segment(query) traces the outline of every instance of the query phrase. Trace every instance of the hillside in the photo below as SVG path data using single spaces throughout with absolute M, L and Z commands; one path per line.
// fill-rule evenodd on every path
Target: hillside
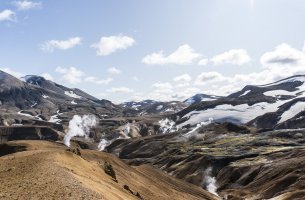
M 154 168 L 145 165 L 138 167 L 131 167 L 125 164 L 113 155 L 90 150 L 80 150 L 81 157 L 66 150 L 66 147 L 58 143 L 43 141 L 16 141 L 7 143 L 7 146 L 0 146 L 2 151 L 10 149 L 10 154 L 0 157 L 0 176 L 1 180 L 6 180 L 0 186 L 0 195 L 1 199 L 92 199 L 142 199 L 209 199 L 218 199 L 202 189 L 180 181 L 165 174 Z M 104 162 L 110 163 L 115 171 L 117 182 L 104 172 Z M 126 184 L 133 193 L 123 188 Z M 135 193 L 139 193 L 138 198 Z M 16 153 L 13 151 L 21 151 Z
M 293 76 L 270 84 L 254 86 L 248 85 L 241 90 L 228 96 L 212 101 L 203 102 L 189 106 L 189 107 L 177 113 L 179 119 L 178 123 L 181 127 L 188 125 L 192 126 L 211 119 L 215 122 L 232 122 L 238 124 L 246 124 L 255 126 L 259 128 L 304 128 L 304 122 L 305 96 L 305 76 Z
M 78 89 L 72 89 L 47 80 L 39 76 L 26 76 L 22 78 L 22 81 L 4 72 L 0 71 L 0 99 L 1 105 L 0 109 L 1 111 L 0 118 L 9 120 L 14 124 L 19 123 L 23 124 L 21 120 L 37 120 L 55 123 L 67 124 L 74 114 L 85 114 L 90 113 L 94 114 L 100 118 L 108 117 L 119 115 L 122 113 L 122 108 L 106 100 L 100 100 Z

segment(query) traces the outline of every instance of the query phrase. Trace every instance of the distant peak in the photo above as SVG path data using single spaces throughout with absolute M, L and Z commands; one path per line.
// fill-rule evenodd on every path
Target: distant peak
M 266 87 L 280 84 L 290 82 L 295 82 L 297 81 L 301 82 L 305 82 L 305 75 L 295 75 L 293 76 L 279 80 L 272 83 L 261 85 L 257 85 L 260 87 Z

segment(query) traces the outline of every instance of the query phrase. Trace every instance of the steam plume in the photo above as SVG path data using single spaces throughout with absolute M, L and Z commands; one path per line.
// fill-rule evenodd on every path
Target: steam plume
M 64 142 L 66 146 L 70 147 L 70 139 L 76 136 L 84 136 L 87 138 L 89 134 L 90 130 L 90 128 L 95 127 L 97 123 L 96 117 L 93 115 L 85 115 L 82 117 L 78 115 L 74 115 L 72 119 L 69 123 L 69 129 L 67 133 L 64 138 Z
M 175 127 L 175 122 L 167 118 L 165 119 L 163 119 L 159 121 L 160 126 L 159 131 L 164 134 L 169 133 L 171 133 L 177 131 L 177 127 Z
M 102 151 L 112 142 L 108 141 L 110 140 L 102 139 L 98 145 L 99 152 L 100 151 Z
M 205 170 L 204 175 L 204 185 L 205 185 L 207 190 L 212 193 L 218 196 L 217 191 L 218 186 L 217 188 L 216 178 L 211 176 L 212 172 L 212 168 L 210 167 L 209 167 Z

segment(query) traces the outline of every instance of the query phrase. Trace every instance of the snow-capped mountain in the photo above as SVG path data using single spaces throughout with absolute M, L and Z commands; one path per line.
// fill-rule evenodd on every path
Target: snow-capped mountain
M 70 97 L 77 99 L 86 99 L 96 101 L 98 101 L 98 99 L 78 89 L 73 88 L 73 89 L 63 86 L 48 80 L 40 76 L 32 75 L 28 75 L 20 79 L 24 81 L 25 82 L 31 84 L 32 86 L 36 86 L 42 88 L 55 92 L 59 94 L 64 94 Z
M 305 76 L 299 76 L 290 77 L 267 85 L 250 85 L 243 88 L 242 90 L 225 97 L 212 101 L 202 102 L 198 104 L 194 104 L 183 110 L 176 115 L 179 119 L 180 126 L 191 125 L 195 125 L 201 122 L 212 120 L 216 122 L 230 122 L 254 125 L 261 128 L 284 128 L 305 127 Z
M 68 121 L 70 117 L 77 113 L 82 114 L 92 113 L 98 115 L 109 116 L 121 113 L 122 109 L 119 107 L 106 100 L 100 100 L 78 89 L 72 89 L 47 80 L 39 76 L 25 76 L 20 80 L 4 72 L 0 71 L 0 112 L 1 110 L 0 118 L 3 119 L 7 117 L 15 119 L 32 119 L 51 122 Z
M 127 109 L 129 113 L 133 111 L 134 114 L 140 116 L 144 115 L 157 114 L 172 114 L 178 112 L 187 107 L 187 104 L 182 102 L 177 101 L 163 102 L 151 100 L 143 100 L 145 101 L 135 102 L 127 102 L 120 104 L 123 108 Z
M 211 101 L 221 98 L 220 96 L 211 95 L 201 94 L 197 94 L 189 98 L 184 101 L 183 102 L 190 105 L 193 104 L 198 103 L 204 101 Z
M 138 110 L 138 108 L 146 106 L 152 105 L 156 103 L 157 103 L 157 101 L 151 100 L 144 100 L 142 101 L 137 102 L 135 101 L 125 102 L 121 104 L 120 105 L 125 108 L 131 108 L 137 110 Z

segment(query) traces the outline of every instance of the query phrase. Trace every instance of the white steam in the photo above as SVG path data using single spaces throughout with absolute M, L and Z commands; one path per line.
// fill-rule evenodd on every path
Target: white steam
M 98 145 L 98 147 L 99 151 L 103 151 L 111 142 L 111 141 L 105 139 L 101 139 L 101 140 Z
M 128 139 L 130 138 L 129 134 L 131 131 L 131 127 L 130 123 L 127 123 L 121 132 L 120 132 L 122 135 L 116 138 L 114 138 L 110 140 L 108 140 L 104 138 L 101 139 L 98 145 L 98 150 L 100 151 L 104 151 L 106 147 L 110 145 L 110 144 L 118 139 Z
M 130 124 L 128 122 L 125 127 L 125 133 L 128 134 L 130 133 Z
M 204 185 L 206 186 L 206 190 L 210 191 L 209 192 L 214 194 L 218 196 L 217 191 L 218 186 L 217 188 L 216 178 L 214 177 L 212 177 L 212 169 L 213 168 L 209 167 L 205 170 L 204 175 Z
M 159 131 L 164 134 L 166 133 L 170 133 L 174 132 L 178 130 L 176 126 L 175 127 L 175 122 L 167 118 L 165 119 L 163 119 L 159 121 L 160 126 Z
M 85 115 L 82 117 L 78 115 L 74 115 L 72 119 L 69 123 L 69 129 L 67 133 L 64 138 L 64 144 L 69 147 L 70 147 L 70 139 L 76 136 L 88 137 L 89 133 L 91 128 L 96 126 L 97 122 L 96 117 L 93 115 Z
M 123 140 L 124 139 L 129 139 L 130 138 L 129 135 L 131 130 L 130 123 L 127 123 L 124 128 L 123 132 L 122 133 L 124 136 Z

